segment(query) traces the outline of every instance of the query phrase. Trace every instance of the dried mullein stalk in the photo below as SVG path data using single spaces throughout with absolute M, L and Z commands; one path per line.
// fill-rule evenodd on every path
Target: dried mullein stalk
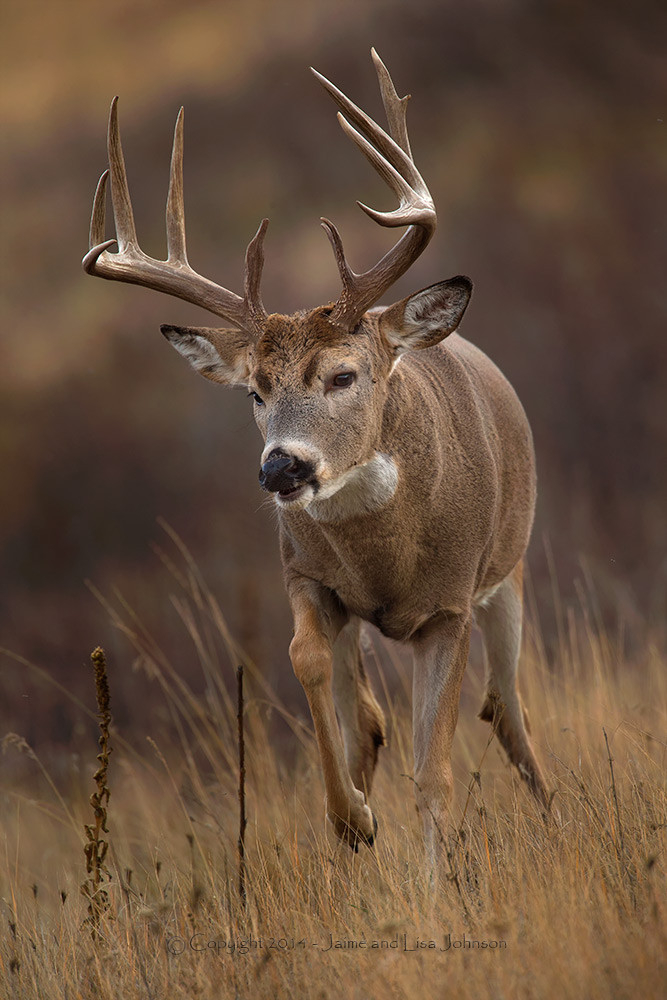
M 84 849 L 86 860 L 87 877 L 81 887 L 81 892 L 88 900 L 88 916 L 85 922 L 90 927 L 93 940 L 99 936 L 101 919 L 108 913 L 110 902 L 106 885 L 111 879 L 111 874 L 105 863 L 109 844 L 103 835 L 108 834 L 107 811 L 110 795 L 107 779 L 109 757 L 112 751 L 109 730 L 111 721 L 109 691 L 104 651 L 99 647 L 90 655 L 94 671 L 100 735 L 99 740 L 100 752 L 97 756 L 98 766 L 93 777 L 97 788 L 90 798 L 94 818 L 91 824 L 85 824 L 86 842 Z

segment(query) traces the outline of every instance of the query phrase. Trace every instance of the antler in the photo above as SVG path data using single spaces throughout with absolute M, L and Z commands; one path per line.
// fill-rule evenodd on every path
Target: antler
M 102 174 L 95 193 L 90 228 L 89 251 L 81 262 L 86 273 L 109 279 L 137 284 L 181 298 L 226 319 L 236 326 L 257 336 L 267 315 L 260 298 L 260 283 L 263 265 L 263 242 L 269 220 L 264 219 L 246 251 L 244 291 L 243 298 L 202 276 L 192 269 L 187 260 L 184 215 L 182 169 L 183 155 L 183 108 L 179 113 L 175 128 L 166 211 L 167 259 L 163 261 L 152 258 L 143 252 L 138 244 L 117 119 L 117 98 L 113 99 L 110 111 L 108 133 L 109 169 Z M 110 176 L 116 239 L 105 240 L 105 220 L 106 184 Z M 119 246 L 117 254 L 108 252 L 115 245 Z
M 406 116 L 408 97 L 399 98 L 388 71 L 373 48 L 371 52 L 378 77 L 383 102 L 389 126 L 390 136 L 329 81 L 316 71 L 312 71 L 342 110 L 338 114 L 339 124 L 362 151 L 399 199 L 399 207 L 392 212 L 379 212 L 359 202 L 359 206 L 380 225 L 390 227 L 409 226 L 407 230 L 391 250 L 372 268 L 361 274 L 354 273 L 347 264 L 340 236 L 335 226 L 327 218 L 321 221 L 333 248 L 343 287 L 342 293 L 331 313 L 331 320 L 352 330 L 361 317 L 410 266 L 423 251 L 433 235 L 436 227 L 436 213 L 429 191 L 413 161 L 407 133 Z

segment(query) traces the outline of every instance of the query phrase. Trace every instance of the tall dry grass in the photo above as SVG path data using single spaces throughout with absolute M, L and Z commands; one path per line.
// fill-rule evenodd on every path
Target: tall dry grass
M 410 778 L 409 671 L 395 646 L 369 643 L 368 658 L 388 713 L 391 743 L 382 755 L 372 800 L 381 827 L 376 849 L 351 853 L 327 831 L 317 753 L 309 723 L 287 711 L 258 670 L 236 647 L 215 600 L 182 546 L 175 559 L 162 554 L 176 584 L 173 605 L 189 634 L 203 677 L 204 694 L 196 695 L 119 595 L 106 605 L 136 653 L 136 664 L 154 679 L 155 701 L 146 705 L 146 744 L 133 746 L 112 728 L 113 759 L 109 767 L 109 904 L 92 940 L 79 887 L 85 870 L 84 833 L 96 746 L 79 778 L 63 789 L 49 776 L 49 766 L 16 738 L 6 739 L 6 753 L 27 750 L 35 781 L 4 789 L 1 877 L 2 917 L 0 962 L 3 996 L 55 1000 L 76 998 L 359 997 L 659 997 L 667 980 L 665 728 L 667 693 L 664 659 L 649 640 L 630 662 L 620 634 L 613 636 L 597 621 L 592 601 L 581 615 L 562 613 L 558 649 L 551 663 L 532 615 L 522 663 L 522 689 L 531 713 L 535 741 L 556 796 L 561 823 L 545 823 L 474 711 L 481 703 L 481 677 L 468 677 L 457 734 L 454 767 L 457 784 L 440 885 L 427 876 Z M 246 670 L 245 757 L 248 824 L 245 834 L 245 901 L 237 889 L 238 778 L 235 670 L 242 661 Z M 167 714 L 176 742 L 153 740 L 152 716 Z M 123 665 L 110 669 L 112 695 Z

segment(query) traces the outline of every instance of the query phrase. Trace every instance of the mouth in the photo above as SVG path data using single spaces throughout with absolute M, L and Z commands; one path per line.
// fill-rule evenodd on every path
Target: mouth
M 277 495 L 280 500 L 287 503 L 294 501 L 302 497 L 308 488 L 309 484 L 303 483 L 296 486 L 283 490 L 277 491 Z

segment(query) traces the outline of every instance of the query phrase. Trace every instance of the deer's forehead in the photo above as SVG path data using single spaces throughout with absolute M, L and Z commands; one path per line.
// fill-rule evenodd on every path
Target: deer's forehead
M 276 384 L 296 384 L 307 387 L 324 372 L 348 364 L 360 365 L 367 361 L 368 347 L 364 338 L 333 329 L 314 330 L 304 323 L 297 326 L 291 324 L 268 330 L 255 346 L 251 360 L 251 377 L 267 391 Z
M 369 359 L 359 350 L 349 350 L 341 348 L 314 348 L 296 356 L 289 354 L 275 354 L 256 362 L 251 372 L 251 378 L 266 392 L 278 385 L 285 387 L 302 388 L 308 389 L 319 379 L 337 368 L 343 369 L 349 367 L 357 369 L 370 366 Z

